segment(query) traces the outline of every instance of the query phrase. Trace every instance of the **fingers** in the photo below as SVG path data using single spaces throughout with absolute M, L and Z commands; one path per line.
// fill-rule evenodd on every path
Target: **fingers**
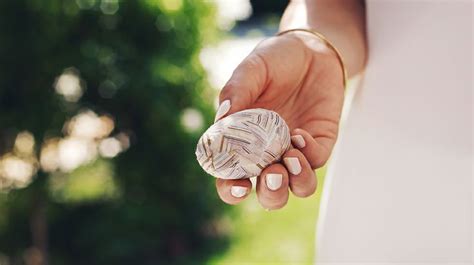
M 288 172 L 282 164 L 277 163 L 269 166 L 263 170 L 261 174 L 257 179 L 257 184 L 256 188 L 258 200 L 263 207 L 270 210 L 279 209 L 286 205 L 289 195 L 288 184 L 289 186 Z
M 219 107 L 217 111 L 215 119 L 216 121 L 225 116 L 247 108 L 256 100 L 264 88 L 266 83 L 267 73 L 266 65 L 263 58 L 254 50 L 249 56 L 246 57 L 234 71 L 230 79 L 219 94 Z
M 273 164 L 264 169 L 261 174 L 257 179 L 257 184 L 256 189 L 259 202 L 266 209 L 273 210 L 282 208 L 287 204 L 289 196 L 288 186 L 296 197 L 307 197 L 311 195 L 316 191 L 317 181 L 314 172 L 302 153 L 296 149 L 291 149 L 284 154 L 283 160 L 284 166 L 279 163 Z M 230 180 L 216 179 L 216 186 L 219 197 L 225 202 L 232 205 L 238 204 L 246 198 L 250 192 L 252 187 L 251 181 L 247 179 Z
M 333 143 L 332 144 L 322 138 L 314 138 L 306 131 L 302 129 L 293 129 L 291 139 L 293 145 L 299 150 L 301 151 L 309 163 L 312 169 L 316 169 L 322 167 L 326 163 L 329 158 Z
M 285 166 L 288 170 L 289 176 L 289 185 L 291 190 L 295 196 L 300 197 L 307 197 L 313 194 L 316 190 L 317 184 L 317 180 L 315 174 L 308 161 L 305 157 L 303 153 L 296 149 L 290 149 L 285 153 L 283 157 L 283 161 Z
M 216 179 L 216 187 L 219 197 L 225 202 L 232 205 L 238 204 L 246 198 L 250 192 L 252 187 L 251 180 L 247 179 L 227 180 L 221 179 Z
M 257 196 L 260 203 L 264 208 L 272 210 L 281 208 L 287 204 L 289 193 L 288 186 L 296 197 L 307 197 L 311 195 L 316 191 L 317 185 L 317 180 L 313 169 L 321 166 L 326 162 L 330 152 L 325 148 L 323 144 L 319 143 L 307 132 L 301 129 L 295 129 L 292 134 L 292 143 L 297 149 L 289 149 L 283 156 L 283 165 L 279 163 L 271 165 L 264 169 L 261 174 L 257 179 Z M 217 190 L 220 197 L 224 202 L 234 205 L 239 203 L 245 199 L 251 191 L 252 185 L 249 179 L 229 180 L 217 179 L 216 184 Z

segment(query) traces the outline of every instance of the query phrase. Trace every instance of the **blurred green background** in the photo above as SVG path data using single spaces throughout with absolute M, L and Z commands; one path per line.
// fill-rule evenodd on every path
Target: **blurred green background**
M 213 0 L 3 0 L 0 6 L 0 265 L 95 264 L 311 264 L 314 256 L 314 233 L 317 215 L 319 194 L 306 199 L 291 197 L 288 206 L 281 210 L 268 212 L 260 207 L 254 194 L 240 206 L 227 206 L 218 199 L 214 187 L 214 179 L 203 172 L 195 160 L 194 149 L 200 134 L 212 123 L 218 91 L 235 67 L 261 39 L 275 32 L 286 1 Z M 317 173 L 321 185 L 324 170 Z

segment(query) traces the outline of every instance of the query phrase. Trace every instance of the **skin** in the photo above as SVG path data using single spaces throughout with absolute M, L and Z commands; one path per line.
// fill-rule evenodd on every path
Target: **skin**
M 330 156 L 338 135 L 340 117 L 344 98 L 343 75 L 342 69 L 335 52 L 319 39 L 311 34 L 303 32 L 294 32 L 266 39 L 257 46 L 242 62 L 235 70 L 232 76 L 220 93 L 219 101 L 230 100 L 231 107 L 224 117 L 235 112 L 250 108 L 264 108 L 276 111 L 287 121 L 292 136 L 301 135 L 305 141 L 305 145 L 302 149 L 293 147 L 284 154 L 283 158 L 288 157 L 298 158 L 302 168 L 301 172 L 296 175 L 291 174 L 283 162 L 273 164 L 264 169 L 257 179 L 256 191 L 259 202 L 266 209 L 280 209 L 286 205 L 290 191 L 298 197 L 308 197 L 316 191 L 317 185 L 314 170 L 324 165 Z M 353 75 L 363 70 L 366 59 L 364 13 L 363 5 L 357 0 L 302 0 L 291 2 L 283 15 L 280 27 L 281 31 L 293 28 L 309 28 L 316 29 L 327 37 L 342 53 L 349 75 Z M 216 179 L 217 193 L 224 202 L 234 205 L 239 203 L 247 197 L 252 187 L 250 179 L 232 180 Z M 283 176 L 281 187 L 275 191 L 267 188 L 265 175 L 269 173 L 277 173 Z M 231 193 L 231 186 L 247 187 L 247 194 L 240 198 L 234 197 Z

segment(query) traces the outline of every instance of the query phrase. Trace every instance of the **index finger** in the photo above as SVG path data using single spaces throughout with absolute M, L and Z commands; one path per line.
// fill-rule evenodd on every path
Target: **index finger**
M 263 57 L 259 55 L 257 51 L 253 51 L 250 55 L 245 58 L 234 71 L 230 79 L 221 91 L 219 97 L 220 104 L 216 114 L 216 121 L 225 116 L 248 108 L 254 103 L 260 94 L 264 87 L 266 80 L 267 71 L 265 62 Z

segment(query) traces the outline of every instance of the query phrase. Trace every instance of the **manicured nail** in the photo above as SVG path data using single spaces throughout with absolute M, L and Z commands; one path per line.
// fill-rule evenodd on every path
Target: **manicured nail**
M 299 175 L 297 174 L 301 173 L 302 168 L 299 159 L 296 157 L 287 157 L 285 158 L 284 159 L 284 163 L 290 173 L 294 175 Z
M 215 120 L 216 121 L 223 117 L 230 109 L 231 108 L 231 104 L 230 100 L 224 100 L 219 106 L 216 113 Z
M 240 198 L 246 195 L 247 191 L 247 189 L 246 187 L 238 186 L 232 186 L 231 188 L 231 192 L 232 196 L 237 197 L 235 198 Z
M 304 138 L 300 135 L 293 135 L 295 136 L 291 136 L 291 140 L 294 145 L 299 148 L 304 148 L 306 144 Z
M 266 175 L 266 184 L 269 189 L 274 191 L 279 189 L 281 187 L 282 183 L 282 174 L 278 174 L 270 173 Z

